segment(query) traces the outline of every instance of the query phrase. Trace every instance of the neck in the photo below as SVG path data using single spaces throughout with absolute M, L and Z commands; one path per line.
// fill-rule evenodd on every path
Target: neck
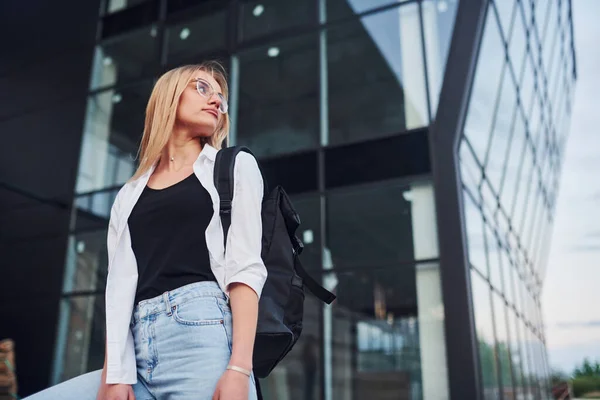
M 178 139 L 174 134 L 163 150 L 161 157 L 161 167 L 170 171 L 175 170 L 179 170 L 183 167 L 194 163 L 202 150 L 203 146 L 201 142 L 198 138 L 194 138 Z

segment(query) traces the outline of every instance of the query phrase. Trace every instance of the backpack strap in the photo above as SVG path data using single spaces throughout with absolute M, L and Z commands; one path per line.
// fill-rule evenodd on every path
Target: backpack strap
M 313 278 L 312 278 L 304 268 L 301 263 L 299 257 L 295 257 L 295 268 L 296 272 L 302 279 L 304 284 L 317 298 L 326 303 L 330 304 L 336 299 L 336 295 L 335 295 L 326 289 Z
M 214 175 L 214 183 L 220 198 L 220 216 L 223 228 L 224 248 L 226 247 L 227 237 L 228 231 L 231 225 L 231 213 L 234 188 L 234 169 L 236 156 L 241 151 L 247 152 L 254 157 L 253 153 L 246 147 L 242 146 L 234 146 L 219 150 L 216 156 Z M 318 298 L 328 304 L 332 303 L 336 296 L 324 288 L 313 278 L 309 275 L 300 262 L 299 257 L 296 257 L 295 266 L 296 272 L 303 280 L 304 285 Z M 267 183 L 263 177 L 263 184 L 265 191 L 265 196 L 268 192 Z
M 233 146 L 219 150 L 216 156 L 214 174 L 214 183 L 219 195 L 220 203 L 220 214 L 223 230 L 224 246 L 226 246 L 227 236 L 231 223 L 231 213 L 234 190 L 234 174 L 235 160 L 239 152 L 243 151 L 255 157 L 251 150 L 244 146 Z M 262 172 L 259 165 L 259 169 L 263 178 L 263 183 L 265 196 L 268 192 L 267 183 Z

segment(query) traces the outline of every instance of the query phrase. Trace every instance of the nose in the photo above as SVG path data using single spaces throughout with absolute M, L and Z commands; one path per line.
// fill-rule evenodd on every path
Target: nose
M 209 99 L 208 100 L 208 104 L 215 104 L 217 107 L 218 109 L 221 105 L 221 100 L 217 93 L 213 93 Z

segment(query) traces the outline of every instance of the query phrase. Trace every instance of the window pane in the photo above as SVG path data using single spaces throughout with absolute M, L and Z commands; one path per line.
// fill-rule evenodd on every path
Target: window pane
M 295 395 L 300 399 L 318 399 L 321 386 L 320 379 L 322 375 L 322 360 L 321 356 L 322 344 L 322 333 L 321 311 L 323 303 L 308 293 L 304 303 L 303 328 L 300 338 L 293 348 L 271 373 L 266 379 L 261 379 L 260 384 L 264 400 L 293 399 Z
M 510 37 L 511 29 L 513 22 L 513 17 L 517 0 L 494 0 L 495 7 L 498 13 L 498 14 L 504 35 L 506 41 Z M 489 12 L 493 14 L 493 9 L 490 8 Z
M 172 65 L 184 63 L 195 63 L 203 61 L 200 55 L 223 49 L 226 45 L 225 40 L 227 18 L 225 9 L 209 14 L 205 14 L 192 20 L 188 20 L 168 26 L 166 30 L 167 62 Z
M 71 236 L 68 243 L 66 269 L 64 281 L 63 292 L 67 293 L 79 291 L 103 291 L 106 283 L 108 260 L 106 246 L 106 237 L 107 233 L 106 228 L 101 230 L 89 232 L 79 233 Z
M 467 240 L 469 261 L 471 265 L 479 271 L 482 275 L 487 276 L 487 269 L 485 245 L 483 234 L 483 223 L 481 214 L 479 210 L 468 194 L 464 191 L 464 205 Z
M 301 195 L 292 197 L 293 206 L 300 217 L 301 223 L 297 235 L 304 244 L 304 249 L 300 257 L 303 266 L 307 269 L 321 269 L 321 237 L 321 224 L 320 211 L 321 203 L 319 194 L 310 194 L 306 195 Z
M 133 175 L 136 165 L 135 159 L 143 131 L 145 110 L 152 87 L 151 81 L 118 89 L 111 89 L 89 97 L 86 116 L 77 183 L 77 193 L 88 192 L 122 184 Z
M 496 399 L 499 397 L 498 376 L 494 335 L 494 328 L 492 314 L 490 286 L 475 272 L 471 270 L 471 279 L 472 295 L 474 310 L 474 315 L 479 346 L 479 357 L 484 389 L 484 399 Z
M 499 189 L 500 182 L 507 153 L 507 148 L 509 144 L 509 139 L 516 110 L 516 101 L 517 103 L 516 89 L 512 77 L 508 68 L 505 68 L 501 91 L 497 106 L 494 124 L 489 151 L 489 158 L 486 170 L 491 185 L 495 190 Z
M 112 13 L 117 12 L 129 7 L 142 3 L 147 0 L 108 0 L 107 9 L 107 13 Z
M 339 268 L 390 266 L 402 261 L 412 261 L 414 257 L 411 211 L 411 203 L 405 199 L 409 192 L 410 188 L 400 184 L 387 183 L 332 191 L 327 195 L 327 242 L 335 266 Z
M 427 60 L 428 76 L 432 115 L 436 114 L 439 95 L 443 81 L 443 75 L 445 70 L 447 58 L 454 27 L 458 5 L 458 0 L 447 1 L 425 0 L 422 4 L 422 18 Z
M 513 392 L 512 375 L 512 363 L 509 351 L 508 330 L 506 318 L 506 308 L 504 300 L 493 291 L 493 297 L 494 315 L 498 357 L 500 361 L 500 371 L 502 380 L 503 392 L 507 395 Z
M 503 66 L 505 65 L 504 58 L 497 55 L 504 53 L 504 47 L 494 13 L 489 11 L 487 14 L 483 39 L 478 57 L 478 65 L 474 80 L 467 117 L 465 123 L 465 132 L 480 161 L 484 159 L 492 126 L 495 104 L 500 86 Z
M 516 7 L 512 33 L 510 37 L 509 52 L 510 61 L 517 77 L 519 77 L 521 72 L 526 49 L 526 40 L 527 40 L 525 27 L 520 7 Z
M 317 20 L 317 14 L 315 8 L 316 1 L 312 0 L 306 0 L 284 1 L 279 0 L 247 1 L 242 0 L 240 6 L 240 17 L 239 35 L 238 39 L 244 41 L 284 29 L 288 29 L 303 25 L 307 25 Z
M 386 136 L 409 129 L 425 126 L 428 122 L 424 76 L 424 69 L 419 22 L 418 8 L 416 4 L 411 4 L 335 26 L 327 31 L 328 99 L 329 132 L 327 144 L 338 144 Z
M 443 313 L 436 312 L 443 306 L 428 296 L 427 291 L 431 292 L 436 280 L 439 286 L 439 269 L 437 264 L 423 266 L 399 266 L 391 268 L 348 271 L 336 274 L 338 299 L 332 307 L 332 335 L 333 399 L 396 398 L 408 399 L 419 398 L 439 398 L 447 394 L 447 389 L 439 383 L 446 373 L 443 337 Z
M 486 223 L 485 227 L 486 239 L 487 258 L 489 274 L 489 278 L 491 283 L 496 289 L 501 291 L 503 290 L 502 281 L 502 275 L 500 265 L 498 243 L 497 239 L 495 235 Z
M 361 14 L 367 11 L 380 7 L 404 2 L 405 0 L 370 0 L 366 1 L 362 0 L 326 0 L 326 6 L 327 18 L 329 21 L 342 18 L 350 18 L 357 14 Z
M 90 87 L 93 89 L 118 84 L 128 84 L 132 81 L 152 77 L 157 71 L 159 58 L 156 27 L 147 27 L 121 37 L 109 40 L 96 47 Z
M 507 213 L 511 212 L 510 206 L 513 204 L 516 194 L 515 189 L 518 183 L 518 177 L 524 155 L 526 133 L 524 120 L 520 109 L 517 109 L 512 133 L 512 139 L 507 150 L 507 154 L 508 158 L 505 162 L 504 171 L 504 178 L 501 195 L 501 202 Z
M 58 357 L 59 370 L 57 374 L 59 383 L 90 371 L 101 369 L 104 363 L 105 347 L 105 304 L 103 295 L 95 296 L 79 296 L 62 299 L 60 305 L 59 336 L 57 346 L 59 350 Z
M 249 146 L 257 156 L 266 156 L 313 148 L 319 144 L 318 48 L 316 35 L 308 35 L 274 43 L 269 46 L 246 51 L 239 55 L 239 113 L 237 117 L 237 144 Z

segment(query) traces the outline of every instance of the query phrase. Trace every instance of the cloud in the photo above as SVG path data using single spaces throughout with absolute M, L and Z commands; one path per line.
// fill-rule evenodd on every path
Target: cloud
M 589 321 L 585 321 L 565 322 L 560 322 L 555 324 L 555 327 L 558 328 L 568 329 L 572 328 L 593 327 L 600 327 L 600 320 L 593 320 Z
M 571 248 L 571 252 L 577 253 L 578 252 L 600 252 L 600 244 L 581 244 L 583 245 L 578 245 L 574 246 Z

